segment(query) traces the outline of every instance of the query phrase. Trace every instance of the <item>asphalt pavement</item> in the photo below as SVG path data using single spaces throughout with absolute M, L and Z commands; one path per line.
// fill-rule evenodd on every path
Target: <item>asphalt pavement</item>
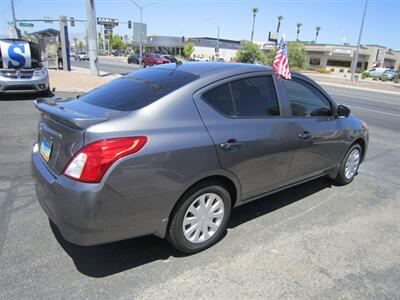
M 0 99 L 0 299 L 209 299 L 213 298 L 228 299 L 399 299 L 400 291 L 400 96 L 327 86 L 336 102 L 347 105 L 370 126 L 370 145 L 367 157 L 353 183 L 342 187 L 332 185 L 328 179 L 318 179 L 234 209 L 226 235 L 217 245 L 196 255 L 184 256 L 176 252 L 163 240 L 150 236 L 94 247 L 80 247 L 66 242 L 49 222 L 37 201 L 30 173 L 30 152 L 37 135 L 38 112 L 33 108 L 32 99 L 24 96 Z M 72 97 L 75 93 L 56 93 L 62 97 Z

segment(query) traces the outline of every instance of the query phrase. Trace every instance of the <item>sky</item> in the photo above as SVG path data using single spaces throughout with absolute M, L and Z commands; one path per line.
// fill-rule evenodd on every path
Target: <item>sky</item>
M 318 43 L 343 44 L 343 35 L 346 42 L 356 46 L 361 23 L 365 0 L 228 0 L 136 0 L 140 5 L 144 5 L 156 2 L 143 10 L 143 22 L 148 24 L 148 35 L 156 34 L 161 35 L 195 37 L 205 36 L 216 37 L 218 24 L 220 28 L 220 38 L 237 40 L 250 39 L 252 23 L 252 8 L 256 6 L 259 10 L 256 17 L 254 41 L 267 42 L 268 32 L 276 30 L 278 14 L 284 16 L 280 32 L 285 34 L 287 40 L 296 40 L 297 22 L 303 23 L 300 34 L 300 39 L 308 41 L 315 40 L 315 26 L 321 26 Z M 361 44 L 377 44 L 400 51 L 400 0 L 368 0 L 368 4 Z M 78 19 L 86 19 L 86 0 L 15 0 L 16 19 L 36 19 L 48 16 L 56 19 L 61 15 Z M 128 0 L 95 0 L 97 17 L 117 18 L 121 21 L 131 20 L 138 23 L 140 19 L 139 9 Z M 0 0 L 0 36 L 8 35 L 7 22 L 12 19 L 10 4 L 10 0 Z M 83 37 L 86 29 L 85 23 L 77 23 L 75 27 L 69 27 L 70 36 Z M 49 24 L 36 22 L 34 28 L 21 28 L 30 32 L 51 27 L 58 29 L 57 23 Z M 121 24 L 113 31 L 118 34 L 132 36 L 132 31 L 128 29 L 127 24 Z

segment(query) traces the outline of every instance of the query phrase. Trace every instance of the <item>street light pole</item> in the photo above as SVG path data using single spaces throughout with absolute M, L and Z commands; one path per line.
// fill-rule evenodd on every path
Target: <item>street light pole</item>
M 87 30 L 89 54 L 90 68 L 90 73 L 97 76 L 99 75 L 98 66 L 97 50 L 98 44 L 97 46 L 96 21 L 96 15 L 95 11 L 94 0 L 87 0 Z
M 354 76 L 358 62 L 359 52 L 360 45 L 362 34 L 364 23 L 367 7 L 368 0 L 365 0 L 365 4 L 364 9 L 361 26 L 359 34 L 357 47 L 355 57 L 353 63 L 351 77 L 351 81 L 355 80 L 354 79 Z
M 13 22 L 13 26 L 12 26 L 14 30 L 13 30 L 11 38 L 17 38 L 17 24 L 15 12 L 14 1 L 12 0 L 10 0 L 10 2 L 12 13 Z
M 139 44 L 139 60 L 140 66 L 142 63 L 143 45 L 142 38 L 143 32 L 142 13 L 143 9 L 151 5 L 158 4 L 155 2 L 153 2 L 143 6 L 141 6 L 133 0 L 130 0 L 130 2 L 140 9 L 140 25 Z

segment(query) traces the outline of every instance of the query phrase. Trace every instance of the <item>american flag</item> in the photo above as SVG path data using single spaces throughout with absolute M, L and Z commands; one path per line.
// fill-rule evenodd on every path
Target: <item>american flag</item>
M 279 43 L 279 47 L 272 65 L 275 72 L 279 77 L 283 77 L 286 79 L 291 79 L 291 73 L 289 68 L 288 59 L 288 53 L 287 46 L 283 37 L 280 41 Z

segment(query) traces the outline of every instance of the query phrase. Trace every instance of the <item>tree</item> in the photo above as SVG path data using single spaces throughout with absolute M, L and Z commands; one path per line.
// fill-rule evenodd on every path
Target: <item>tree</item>
M 103 47 L 103 41 L 102 37 L 101 32 L 98 32 L 98 47 L 99 51 L 101 49 L 102 51 Z
M 255 21 L 256 15 L 259 11 L 259 9 L 255 7 L 252 9 L 253 17 L 252 31 L 251 36 L 251 42 L 253 42 L 254 33 Z
M 304 68 L 306 66 L 307 62 L 307 57 L 305 49 L 301 43 L 293 42 L 292 43 L 288 43 L 288 56 L 289 66 L 292 67 Z
M 288 59 L 289 67 L 292 68 L 292 67 L 303 68 L 307 65 L 307 58 L 305 49 L 301 43 L 293 42 L 289 42 L 287 46 L 288 46 Z M 273 61 L 275 58 L 277 50 L 277 48 L 274 48 L 268 55 L 266 59 L 266 63 L 270 65 L 272 65 Z
M 319 32 L 321 29 L 321 27 L 320 26 L 316 26 L 316 30 L 315 43 L 317 42 L 317 37 L 318 39 Z
M 119 50 L 122 48 L 123 48 L 123 43 L 121 39 L 121 36 L 117 34 L 113 35 L 112 38 L 111 45 L 112 49 Z
M 195 50 L 194 45 L 194 44 L 190 42 L 185 45 L 183 50 L 183 54 L 186 59 L 190 59 L 190 58 Z
M 299 37 L 300 29 L 301 28 L 303 24 L 302 23 L 298 23 L 296 24 L 297 28 L 297 36 L 296 41 L 299 41 Z
M 73 39 L 74 41 L 74 45 L 76 49 L 77 47 L 77 42 L 79 40 L 75 37 Z
M 278 16 L 277 19 L 278 19 L 277 32 L 278 34 L 280 30 L 281 21 L 285 18 L 282 16 Z
M 84 43 L 81 41 L 80 40 L 78 44 L 78 48 L 81 52 L 82 51 L 84 47 Z
M 243 41 L 242 43 L 242 47 L 239 51 L 238 49 L 235 59 L 240 62 L 247 63 L 265 63 L 266 61 L 265 57 L 261 50 L 260 50 L 258 45 L 248 41 Z

